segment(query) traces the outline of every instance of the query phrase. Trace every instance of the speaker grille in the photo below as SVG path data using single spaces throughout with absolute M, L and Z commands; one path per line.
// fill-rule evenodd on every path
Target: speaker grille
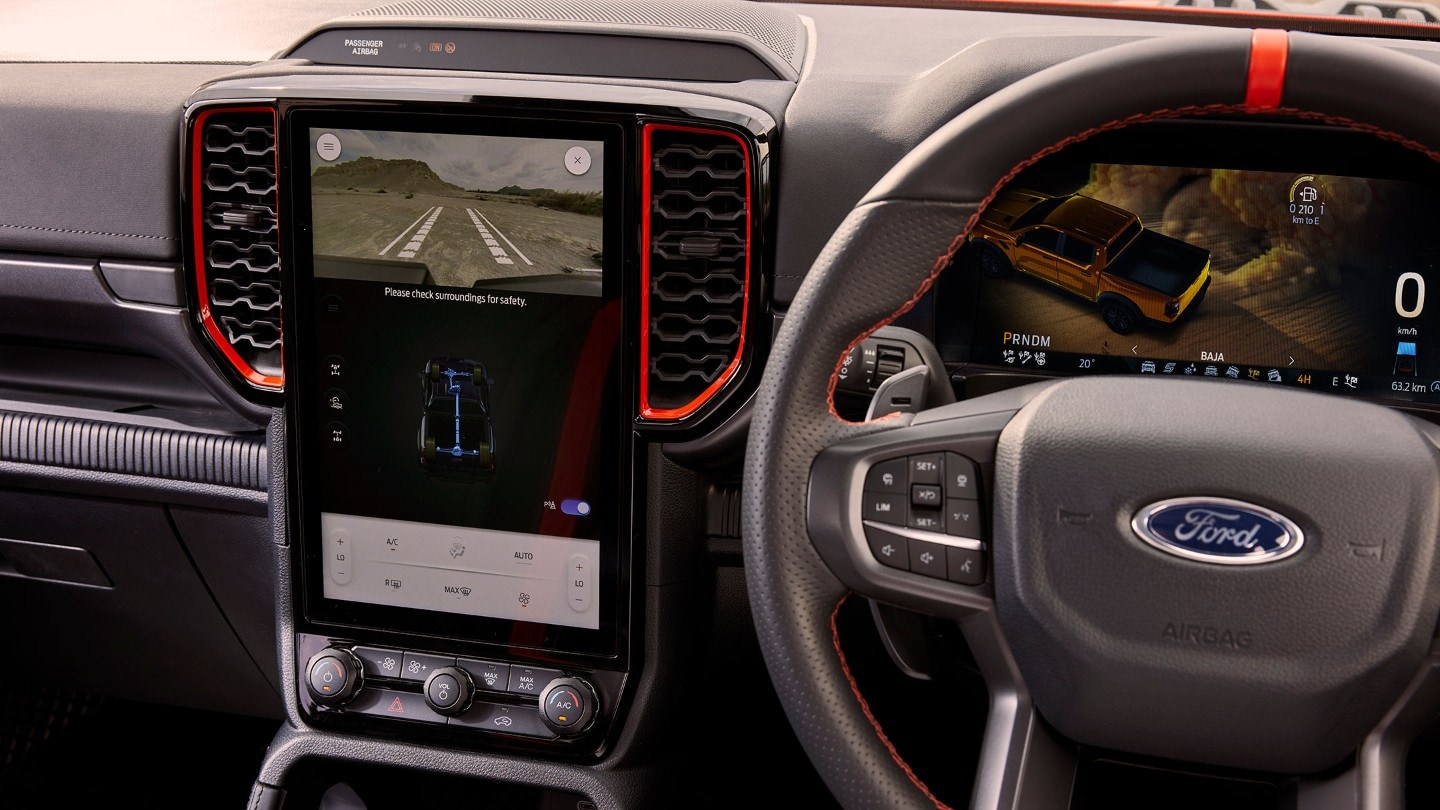
M 275 111 L 270 107 L 210 108 L 196 115 L 191 132 L 191 179 L 194 275 L 200 321 L 207 336 L 230 365 L 254 387 L 277 390 L 282 388 L 280 262 L 278 246 Z
M 748 303 L 751 244 L 751 178 L 749 146 L 739 136 L 723 131 L 657 124 L 645 126 L 644 139 L 646 214 L 643 221 L 645 249 L 641 270 L 646 290 L 641 304 L 646 328 L 641 337 L 645 366 L 641 389 L 642 417 L 658 420 L 680 420 L 695 412 L 733 379 L 742 359 Z

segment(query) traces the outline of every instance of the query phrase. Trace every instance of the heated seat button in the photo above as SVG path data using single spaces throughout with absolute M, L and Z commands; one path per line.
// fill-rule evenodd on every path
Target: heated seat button
M 870 520 L 897 525 L 904 525 L 906 521 L 906 498 L 904 494 L 894 494 L 872 493 L 863 493 L 862 518 L 866 520 Z
M 904 494 L 907 490 L 907 460 L 903 458 L 878 463 L 872 467 L 867 474 L 864 488 L 866 492 L 873 493 Z
M 353 703 L 346 707 L 346 711 L 360 714 L 421 722 L 444 724 L 447 719 L 426 705 L 423 695 L 387 689 L 366 688 L 361 691 Z
M 946 453 L 945 481 L 946 497 L 978 500 L 979 495 L 977 467 L 973 461 L 956 453 Z
M 911 484 L 941 484 L 943 476 L 943 461 L 944 455 L 940 453 L 909 456 L 909 480 Z
M 936 543 L 912 539 L 908 540 L 908 553 L 911 572 L 940 579 L 944 579 L 946 575 L 946 547 Z
M 985 566 L 985 553 L 981 551 L 952 547 L 946 547 L 947 561 L 947 571 L 949 581 L 960 584 L 973 586 L 982 584 L 986 579 Z
M 904 570 L 909 570 L 909 560 L 907 540 L 904 536 L 883 529 L 865 525 L 864 529 L 869 547 L 875 559 L 883 565 Z
M 972 500 L 951 498 L 946 500 L 946 526 L 945 530 L 949 535 L 977 539 L 983 539 L 979 502 Z

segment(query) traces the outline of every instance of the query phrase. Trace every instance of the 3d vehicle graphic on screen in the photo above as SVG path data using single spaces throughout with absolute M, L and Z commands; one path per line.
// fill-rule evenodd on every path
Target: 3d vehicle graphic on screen
M 1128 334 L 1145 323 L 1162 326 L 1174 324 L 1199 307 L 1210 281 L 1210 251 L 1144 227 L 1136 214 L 1083 195 L 1053 196 L 1015 189 L 999 196 L 985 212 L 971 235 L 968 250 L 986 276 L 999 277 L 1017 271 L 1046 282 L 1097 305 L 1106 324 L 1117 334 Z
M 490 380 L 483 364 L 473 360 L 442 357 L 428 360 L 421 375 L 424 403 L 418 437 L 419 460 L 422 468 L 432 472 L 487 477 L 495 471 L 494 431 L 490 410 Z

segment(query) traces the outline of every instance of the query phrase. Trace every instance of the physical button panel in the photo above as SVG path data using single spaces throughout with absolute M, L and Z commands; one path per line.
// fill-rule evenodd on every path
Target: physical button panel
M 586 683 L 557 669 L 447 656 L 395 648 L 361 645 L 334 645 L 313 656 L 301 674 L 311 698 L 333 712 L 479 730 L 542 739 L 579 735 L 584 729 L 567 720 L 546 719 L 541 716 L 540 698 L 552 683 Z M 594 692 L 585 686 L 578 691 L 592 702 L 586 707 L 586 720 L 594 709 Z
M 986 578 L 986 552 L 988 537 L 982 506 L 978 465 L 972 460 L 955 452 L 928 452 L 883 460 L 871 466 L 866 475 L 861 510 L 867 542 L 876 560 L 886 566 L 965 585 L 982 585 Z

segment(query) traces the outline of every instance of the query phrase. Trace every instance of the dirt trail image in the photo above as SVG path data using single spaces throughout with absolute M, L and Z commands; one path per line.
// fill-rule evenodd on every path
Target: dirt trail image
M 507 172 L 511 162 L 524 166 L 529 151 L 547 159 L 557 149 L 554 142 L 519 139 L 481 139 L 474 136 L 408 135 L 413 139 L 425 137 L 437 143 L 405 145 L 411 154 L 425 154 L 428 159 L 376 157 L 366 154 L 332 163 L 318 162 L 312 173 L 312 215 L 315 256 L 352 260 L 376 268 L 377 277 L 402 282 L 466 288 L 489 280 L 553 274 L 597 275 L 603 264 L 602 185 L 597 169 L 590 178 L 571 178 L 572 188 L 522 187 Z M 466 187 L 443 179 L 430 162 L 457 164 L 456 153 L 467 156 Z M 518 142 L 504 160 L 469 158 L 470 153 L 498 140 Z M 341 132 L 342 141 L 360 143 L 362 132 Z M 450 176 L 461 176 L 461 170 L 449 168 Z M 394 262 L 393 274 L 385 267 Z

